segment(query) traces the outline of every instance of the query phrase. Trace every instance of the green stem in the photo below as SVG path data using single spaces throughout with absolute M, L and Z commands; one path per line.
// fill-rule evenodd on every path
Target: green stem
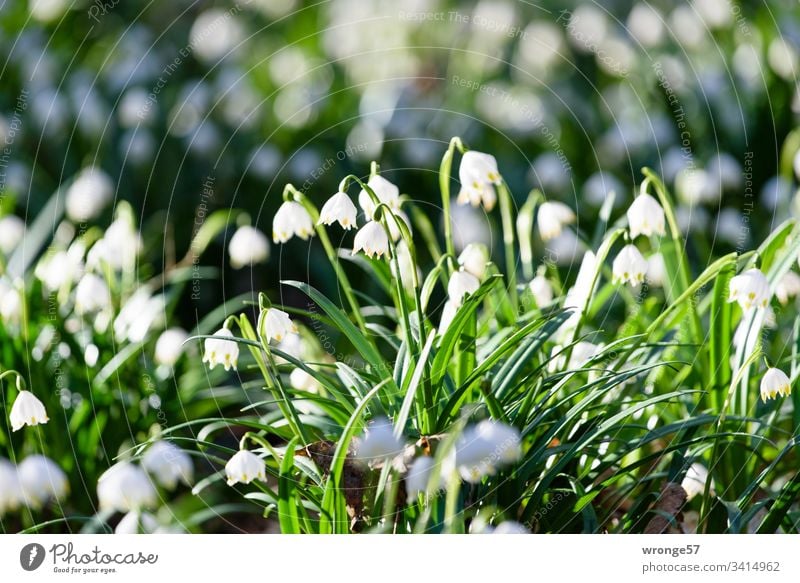
M 463 144 L 459 137 L 453 137 L 450 141 L 448 148 L 443 157 L 440 166 L 439 178 L 442 207 L 444 218 L 444 230 L 446 250 L 448 256 L 453 258 L 456 256 L 453 242 L 450 203 L 450 187 L 452 164 L 453 159 L 456 148 L 461 152 L 465 151 Z M 452 259 L 449 263 L 451 273 L 456 270 L 455 262 Z
M 515 320 L 518 313 L 518 299 L 516 271 L 516 262 L 513 211 L 513 201 L 510 193 L 504 181 L 497 186 L 502 223 L 506 270 L 510 295 L 515 314 Z

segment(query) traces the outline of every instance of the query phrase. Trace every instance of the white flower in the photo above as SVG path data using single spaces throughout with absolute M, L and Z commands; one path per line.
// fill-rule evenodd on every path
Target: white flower
M 76 287 L 75 294 L 75 311 L 81 315 L 89 314 L 101 311 L 111 306 L 111 296 L 105 281 L 95 274 L 87 273 L 81 279 Z
M 559 336 L 563 338 L 576 326 L 580 319 L 581 312 L 584 308 L 589 297 L 594 291 L 594 278 L 597 267 L 597 257 L 593 252 L 588 251 L 584 254 L 574 286 L 568 290 L 564 300 L 563 307 L 570 310 L 571 314 L 559 330 Z
M 573 223 L 576 217 L 571 208 L 560 202 L 552 202 L 548 201 L 541 204 L 537 216 L 537 224 L 542 241 L 548 241 L 557 237 L 561 234 L 564 226 Z
M 232 237 L 228 245 L 228 252 L 231 266 L 236 269 L 255 264 L 266 262 L 269 256 L 270 249 L 267 237 L 259 230 L 251 226 L 245 225 L 238 228 Z
M 774 399 L 779 395 L 784 397 L 790 395 L 791 391 L 791 382 L 787 375 L 779 369 L 775 368 L 769 368 L 762 378 L 760 385 L 760 391 L 762 400 L 766 402 L 769 399 Z
M 399 209 L 391 211 L 394 217 L 387 217 L 386 220 L 390 235 L 393 241 L 397 241 L 402 237 L 402 233 L 398 224 L 398 222 L 403 222 L 411 233 L 411 226 L 410 221 L 406 213 Z
M 493 185 L 502 183 L 495 158 L 488 154 L 472 151 L 468 151 L 463 155 L 459 169 L 459 179 L 461 186 L 457 199 L 458 204 L 470 204 L 475 207 L 482 204 L 487 211 L 491 211 L 496 203 L 497 196 Z
M 110 225 L 102 237 L 92 246 L 87 255 L 87 267 L 96 268 L 105 264 L 118 271 L 134 265 L 136 259 L 142 247 L 141 237 L 127 217 L 119 217 Z
M 280 342 L 286 337 L 291 334 L 298 334 L 297 326 L 293 323 L 287 313 L 279 309 L 270 307 L 263 316 L 264 322 L 262 331 L 268 343 L 273 340 Z
M 400 454 L 403 449 L 403 441 L 394 435 L 394 429 L 391 421 L 386 418 L 378 418 L 368 427 L 364 437 L 359 440 L 356 451 L 356 455 L 360 460 L 369 462 L 381 460 L 388 457 L 394 457 Z
M 405 241 L 401 240 L 395 247 L 397 258 L 397 263 L 399 266 L 399 277 L 405 289 L 409 290 L 413 290 L 415 278 L 413 277 L 415 269 L 417 274 L 417 282 L 421 277 L 421 271 L 415 267 L 409 248 Z M 393 276 L 398 277 L 397 269 L 394 262 L 390 262 L 390 268 Z
M 648 269 L 648 262 L 634 245 L 628 244 L 622 249 L 614 260 L 612 266 L 612 275 L 613 283 L 628 283 L 632 286 L 636 286 L 643 282 Z
M 257 455 L 247 450 L 239 450 L 226 464 L 225 469 L 228 485 L 232 486 L 237 483 L 248 484 L 255 479 L 266 481 L 266 466 L 264 461 Z
M 570 357 L 568 368 L 573 369 L 581 367 L 598 353 L 600 348 L 599 346 L 590 342 L 580 341 L 574 345 Z
M 156 506 L 157 502 L 157 494 L 156 490 L 147 474 L 138 466 L 126 461 L 121 461 L 112 466 L 103 473 L 98 480 L 97 490 L 99 505 L 102 510 L 115 510 L 121 512 L 128 512 Z
M 160 440 L 152 444 L 144 453 L 141 464 L 146 471 L 151 474 L 160 485 L 170 490 L 174 489 L 180 481 L 187 485 L 193 481 L 193 467 L 189 455 L 183 450 L 171 442 Z
M 12 285 L 0 280 L 0 321 L 10 325 L 16 325 L 20 324 L 24 306 L 24 298 L 21 290 L 16 286 Z
M 337 221 L 343 229 L 348 230 L 357 226 L 357 210 L 350 198 L 346 193 L 340 191 L 327 200 L 321 209 L 318 224 L 331 226 L 330 225 Z
M 792 271 L 787 271 L 776 286 L 775 294 L 777 298 L 782 305 L 788 303 L 789 299 L 800 294 L 800 275 Z
M 380 257 L 389 253 L 389 243 L 387 234 L 381 224 L 375 221 L 368 221 L 356 234 L 354 240 L 354 246 L 352 254 L 362 251 L 369 257 Z
M 658 202 L 650 194 L 639 194 L 627 210 L 627 217 L 631 239 L 635 239 L 639 235 L 651 236 L 655 234 L 663 236 L 665 233 L 665 215 L 664 211 Z
M 464 480 L 473 483 L 479 482 L 483 476 L 494 474 L 499 466 L 517 461 L 521 455 L 520 441 L 520 434 L 515 428 L 493 420 L 485 420 L 466 430 L 457 443 L 456 450 L 456 463 L 459 473 Z
M 367 184 L 374 192 L 380 202 L 387 205 L 393 210 L 399 210 L 400 206 L 399 189 L 397 186 L 379 175 L 375 175 L 368 180 Z M 366 190 L 362 189 L 359 194 L 358 201 L 368 221 L 373 220 L 376 206 L 372 198 Z
M 17 510 L 23 498 L 17 470 L 7 459 L 0 458 L 0 519 L 9 511 Z
M 754 307 L 767 307 L 771 296 L 767 279 L 760 270 L 754 268 L 732 278 L 729 285 L 729 302 L 737 301 L 743 310 L 749 310 Z
M 649 285 L 659 287 L 663 287 L 667 276 L 665 263 L 663 255 L 660 253 L 655 253 L 647 259 L 648 265 L 646 276 L 646 280 Z
M 518 522 L 514 521 L 503 521 L 494 528 L 491 532 L 491 534 L 507 535 L 510 534 L 516 535 L 523 534 L 530 534 L 530 531 L 525 526 Z
M 149 331 L 160 318 L 163 322 L 166 305 L 165 299 L 163 295 L 152 296 L 149 290 L 145 287 L 141 287 L 125 302 L 114 322 L 113 329 L 118 340 L 127 340 L 131 342 L 139 342 L 145 339 Z
M 411 465 L 405 477 L 405 487 L 407 494 L 407 498 L 409 503 L 417 499 L 419 494 L 426 494 L 429 492 L 428 488 L 432 472 L 435 465 L 434 459 L 428 456 L 422 456 L 415 459 Z
M 47 291 L 56 291 L 67 285 L 71 284 L 83 273 L 83 260 L 84 248 L 82 244 L 78 243 L 72 245 L 68 251 L 62 250 L 47 254 L 37 265 L 35 271 L 36 277 L 41 280 Z
M 0 252 L 4 255 L 8 256 L 13 253 L 19 243 L 22 241 L 25 234 L 25 224 L 23 220 L 14 215 L 0 216 Z
M 173 367 L 184 351 L 184 343 L 189 337 L 188 333 L 184 330 L 177 327 L 166 329 L 156 341 L 154 352 L 154 359 L 157 364 L 171 367 Z
M 148 512 L 132 511 L 124 515 L 115 528 L 115 534 L 150 534 L 155 532 L 159 527 L 158 522 L 154 516 Z
M 465 297 L 474 293 L 480 288 L 480 282 L 475 276 L 465 271 L 460 271 L 453 273 L 448 283 L 448 294 L 450 301 L 454 303 L 456 307 L 460 306 L 463 302 Z
M 489 255 L 487 247 L 480 243 L 470 243 L 464 249 L 458 257 L 458 262 L 464 271 L 471 274 L 480 280 L 484 277 L 489 259 Z
M 547 278 L 543 275 L 537 275 L 529 282 L 529 288 L 533 296 L 537 306 L 539 308 L 547 306 L 553 301 L 554 293 L 552 286 Z
M 66 476 L 57 464 L 45 456 L 36 454 L 27 457 L 17 467 L 19 483 L 24 501 L 29 505 L 37 508 L 52 500 L 60 500 L 69 492 L 69 484 Z
M 100 169 L 92 167 L 82 170 L 69 187 L 66 194 L 65 206 L 67 216 L 74 222 L 84 222 L 97 217 L 103 209 L 110 201 L 114 192 L 114 186 L 108 175 Z
M 238 343 L 232 340 L 227 340 L 224 338 L 234 338 L 233 332 L 223 327 L 214 334 L 215 337 L 224 337 L 222 338 L 207 338 L 204 343 L 205 353 L 203 361 L 209 364 L 210 369 L 221 363 L 226 371 L 232 368 L 236 370 L 238 361 L 239 351 Z
M 11 408 L 9 416 L 11 426 L 13 431 L 17 431 L 26 425 L 33 426 L 47 423 L 49 419 L 43 403 L 29 391 L 25 390 L 21 390 L 18 394 Z
M 451 323 L 457 312 L 459 305 L 460 305 L 449 299 L 444 305 L 442 312 L 438 331 L 440 335 L 444 334 Z
M 313 225 L 311 217 L 303 206 L 299 203 L 291 201 L 286 201 L 281 206 L 276 213 L 273 220 L 273 241 L 276 243 L 284 243 L 291 239 L 294 235 L 306 240 L 313 235 Z
M 699 495 L 703 495 L 705 490 L 705 485 L 708 479 L 708 470 L 703 464 L 696 462 L 689 467 L 681 484 L 687 495 L 687 501 Z M 713 492 L 713 487 L 711 487 L 709 493 Z

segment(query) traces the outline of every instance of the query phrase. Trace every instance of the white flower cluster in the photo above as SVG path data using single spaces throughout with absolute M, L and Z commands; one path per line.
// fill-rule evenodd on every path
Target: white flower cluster
M 33 509 L 39 509 L 49 502 L 63 500 L 69 491 L 69 484 L 66 476 L 56 463 L 44 456 L 36 454 L 27 457 L 16 467 L 6 459 L 0 458 L 0 519 L 8 512 L 15 511 L 22 507 L 27 507 Z

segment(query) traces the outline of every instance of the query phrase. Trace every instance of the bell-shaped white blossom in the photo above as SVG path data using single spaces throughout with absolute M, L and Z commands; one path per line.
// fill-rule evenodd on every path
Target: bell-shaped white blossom
M 236 370 L 238 361 L 239 351 L 238 343 L 232 340 L 228 340 L 225 338 L 234 338 L 233 332 L 224 327 L 214 333 L 215 338 L 206 338 L 204 344 L 204 353 L 203 362 L 209 363 L 209 368 L 213 368 L 221 363 L 226 371 L 232 368 Z
M 784 372 L 777 368 L 769 368 L 762 378 L 760 385 L 760 392 L 762 400 L 766 402 L 767 400 L 776 398 L 778 396 L 789 396 L 791 392 L 791 381 Z
M 440 335 L 444 335 L 454 318 L 460 305 L 452 300 L 447 300 L 443 307 L 438 331 Z
M 479 482 L 484 476 L 494 474 L 499 467 L 517 461 L 521 455 L 521 440 L 519 432 L 515 428 L 493 420 L 485 420 L 472 427 L 466 429 L 456 445 L 456 462 L 459 473 L 464 480 L 473 483 Z
M 408 503 L 416 500 L 419 494 L 431 494 L 430 488 L 442 488 L 447 478 L 440 471 L 439 484 L 430 485 L 430 481 L 435 467 L 435 462 L 434 458 L 427 456 L 420 456 L 415 459 L 409 468 L 405 478 L 405 489 L 407 493 Z
M 537 275 L 529 282 L 529 288 L 535 300 L 537 307 L 544 307 L 550 304 L 554 298 L 554 293 L 552 285 L 544 275 Z
M 11 408 L 9 416 L 11 426 L 13 431 L 17 431 L 26 425 L 33 426 L 47 423 L 49 420 L 46 410 L 42 402 L 32 393 L 26 390 L 21 390 L 18 394 Z
M 379 175 L 375 175 L 368 180 L 367 184 L 374 192 L 380 203 L 385 204 L 393 210 L 399 210 L 400 204 L 399 188 L 388 180 Z M 358 197 L 359 205 L 362 209 L 368 221 L 373 221 L 376 205 L 372 198 L 366 190 L 362 189 Z
M 172 443 L 167 441 L 160 440 L 152 444 L 145 452 L 142 457 L 141 465 L 162 487 L 172 490 L 176 487 L 179 481 L 189 486 L 193 479 L 193 467 L 191 459 L 185 451 Z
M 647 258 L 648 266 L 646 276 L 646 280 L 648 285 L 656 287 L 663 287 L 667 277 L 666 267 L 663 255 L 660 253 L 655 253 Z
M 411 223 L 406 213 L 398 209 L 392 211 L 393 217 L 387 216 L 386 220 L 389 230 L 389 234 L 393 241 L 401 240 L 402 234 L 399 223 L 404 223 L 406 227 L 411 233 Z
M 480 243 L 470 243 L 464 249 L 458 257 L 458 263 L 465 272 L 469 273 L 480 280 L 484 278 L 489 260 L 489 253 L 487 247 Z
M 665 214 L 663 209 L 656 199 L 648 194 L 639 194 L 627 210 L 627 217 L 631 239 L 635 239 L 639 235 L 651 236 L 656 235 L 664 236 L 665 232 Z
M 360 251 L 369 257 L 381 257 L 389 254 L 389 242 L 387 234 L 382 225 L 375 221 L 369 221 L 362 227 L 358 231 L 355 236 L 352 254 L 355 254 Z
M 529 529 L 519 522 L 513 521 L 503 521 L 494 528 L 491 532 L 491 534 L 504 535 L 509 535 L 530 534 Z
M 86 273 L 81 279 L 75 289 L 75 310 L 78 314 L 83 315 L 91 314 L 105 310 L 111 307 L 111 295 L 108 287 L 103 279 L 96 275 L 91 273 Z
M 83 222 L 96 218 L 111 200 L 114 193 L 114 186 L 108 175 L 98 168 L 91 167 L 82 170 L 69 187 L 66 194 L 65 203 L 66 214 L 74 222 Z
M 267 261 L 269 257 L 270 249 L 269 242 L 265 234 L 256 228 L 248 225 L 243 225 L 236 230 L 231 239 L 228 245 L 228 252 L 231 266 L 235 269 L 239 269 L 243 267 L 263 263 Z
M 487 211 L 491 211 L 496 204 L 497 196 L 494 185 L 500 184 L 501 179 L 495 158 L 488 154 L 472 151 L 468 151 L 463 155 L 459 169 L 459 179 L 461 186 L 457 199 L 458 204 L 471 204 L 474 208 L 482 205 Z
M 143 246 L 141 237 L 128 217 L 121 216 L 112 223 L 101 238 L 90 248 L 87 254 L 87 267 L 96 270 L 103 265 L 107 265 L 113 269 L 119 271 L 132 268 Z
M 627 283 L 634 287 L 644 282 L 648 267 L 648 262 L 634 245 L 628 243 L 619 253 L 614 260 L 612 266 L 612 277 L 613 283 Z
M 145 287 L 141 287 L 125 302 L 114 321 L 113 328 L 115 336 L 118 340 L 126 340 L 132 342 L 140 342 L 146 338 L 150 329 L 155 327 L 158 321 L 163 321 L 165 317 L 166 301 L 162 294 L 154 295 Z
M 778 283 L 775 290 L 775 294 L 780 303 L 783 305 L 787 304 L 790 299 L 800 294 L 800 275 L 792 271 L 787 271 L 783 276 Z
M 124 515 L 115 528 L 114 533 L 127 535 L 132 534 L 151 534 L 156 532 L 159 528 L 159 524 L 156 518 L 151 513 L 140 511 L 131 511 Z
M 476 292 L 480 286 L 480 282 L 477 277 L 465 271 L 459 271 L 452 274 L 448 283 L 448 292 L 449 300 L 454 303 L 457 307 L 461 305 L 466 297 Z
M 256 479 L 266 482 L 266 468 L 264 460 L 254 453 L 247 450 L 239 450 L 226 464 L 225 469 L 228 485 L 232 486 L 237 483 L 248 484 Z
M 707 468 L 699 462 L 696 462 L 691 464 L 686 473 L 681 485 L 687 495 L 687 501 L 699 495 L 703 495 L 705 490 L 705 486 L 709 476 Z M 714 491 L 712 486 L 709 493 Z
M 14 465 L 4 458 L 0 458 L 0 518 L 2 518 L 6 513 L 17 509 L 23 501 L 23 497 L 18 475 L 17 469 Z
M 386 458 L 392 458 L 402 453 L 404 445 L 400 438 L 394 435 L 394 429 L 390 420 L 386 418 L 379 418 L 369 425 L 364 436 L 358 440 L 356 450 L 356 455 L 358 459 L 367 462 L 374 462 L 382 460 Z
M 754 268 L 732 278 L 729 285 L 729 302 L 737 301 L 743 310 L 749 310 L 755 307 L 765 308 L 768 304 L 771 297 L 768 280 L 760 270 Z
M 113 510 L 126 513 L 156 506 L 157 502 L 157 492 L 147 473 L 138 466 L 130 462 L 122 461 L 112 466 L 103 473 L 98 480 L 97 491 L 100 508 L 104 510 Z
M 17 470 L 19 482 L 24 501 L 27 505 L 37 508 L 52 500 L 58 501 L 64 498 L 69 490 L 69 484 L 66 475 L 56 463 L 43 455 L 36 454 L 27 457 L 18 465 Z
M 400 240 L 395 247 L 397 258 L 397 263 L 399 266 L 399 275 L 397 272 L 397 268 L 394 261 L 390 263 L 390 267 L 393 277 L 399 277 L 404 288 L 408 290 L 413 290 L 415 280 L 414 273 L 416 271 L 418 282 L 421 278 L 421 271 L 415 265 L 408 246 L 404 240 Z
M 20 288 L 21 284 L 15 285 L 0 278 L 0 321 L 9 326 L 18 326 L 21 322 L 24 306 L 25 299 Z
M 357 208 L 347 194 L 340 191 L 327 200 L 321 209 L 318 224 L 331 226 L 334 222 L 338 222 L 343 229 L 348 230 L 357 226 Z
M 276 243 L 284 243 L 291 239 L 293 236 L 297 236 L 306 241 L 310 236 L 313 236 L 314 230 L 312 219 L 308 212 L 300 203 L 292 201 L 286 201 L 281 206 L 276 213 L 273 220 L 273 241 Z
M 289 335 L 298 333 L 298 328 L 292 321 L 288 313 L 273 307 L 269 307 L 263 317 L 263 328 L 262 332 L 268 342 L 273 341 L 280 342 Z
M 43 284 L 47 291 L 58 291 L 64 286 L 70 285 L 81 277 L 84 269 L 83 260 L 85 249 L 82 243 L 78 242 L 70 246 L 69 250 L 61 250 L 46 254 L 35 267 L 35 275 Z
M 188 333 L 181 328 L 174 327 L 168 329 L 161 333 L 156 342 L 154 352 L 154 359 L 157 364 L 170 367 L 174 366 L 184 351 L 184 343 L 189 337 Z
M 563 203 L 555 201 L 547 201 L 540 205 L 537 215 L 537 225 L 541 239 L 544 241 L 552 240 L 561 235 L 564 226 L 574 222 L 576 218 L 575 214 L 572 209 Z
M 0 216 L 0 252 L 7 257 L 12 254 L 23 239 L 25 232 L 25 224 L 23 220 L 14 215 Z

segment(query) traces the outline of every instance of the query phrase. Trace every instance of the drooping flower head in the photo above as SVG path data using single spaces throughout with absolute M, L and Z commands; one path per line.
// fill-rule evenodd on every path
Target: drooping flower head
M 375 221 L 369 221 L 355 234 L 354 245 L 352 255 L 360 251 L 369 257 L 381 257 L 389 254 L 389 241 L 385 230 L 381 224 Z
M 290 240 L 293 236 L 297 236 L 306 241 L 313 233 L 313 223 L 311 217 L 306 210 L 300 203 L 292 201 L 286 201 L 281 206 L 276 213 L 273 220 L 273 239 L 275 243 L 284 243 Z
M 298 329 L 286 312 L 270 306 L 266 311 L 263 322 L 263 333 L 268 343 L 273 340 L 280 342 L 289 335 L 298 333 Z
M 248 225 L 244 225 L 239 227 L 232 237 L 228 245 L 228 250 L 231 266 L 236 269 L 265 262 L 269 257 L 270 248 L 267 237 L 260 230 Z
M 132 511 L 155 507 L 157 503 L 157 492 L 145 471 L 135 464 L 125 461 L 121 461 L 112 466 L 102 474 L 98 480 L 97 491 L 100 508 L 106 510 L 113 510 L 126 513 Z
M 789 396 L 791 392 L 791 381 L 784 372 L 777 368 L 769 368 L 762 378 L 760 385 L 760 392 L 762 400 L 766 402 L 767 400 L 776 398 L 778 396 Z
M 172 490 L 176 487 L 179 481 L 189 486 L 193 479 L 193 468 L 191 459 L 185 451 L 168 441 L 159 440 L 152 444 L 145 452 L 142 458 L 142 467 L 164 488 Z
M 48 423 L 49 419 L 43 403 L 32 393 L 26 390 L 21 390 L 18 394 L 13 404 L 9 415 L 12 431 L 17 431 L 25 425 L 32 426 Z
M 484 277 L 489 259 L 489 253 L 487 247 L 480 243 L 470 243 L 464 249 L 458 257 L 458 262 L 463 270 L 471 274 L 480 280 Z
M 771 296 L 767 279 L 760 270 L 754 268 L 732 278 L 729 285 L 729 302 L 737 301 L 743 310 L 749 310 L 755 307 L 759 307 L 763 308 L 767 306 Z
M 459 271 L 453 273 L 448 283 L 448 292 L 449 300 L 453 302 L 456 307 L 460 306 L 466 297 L 476 292 L 480 286 L 480 282 L 477 277 L 465 271 Z
M 575 214 L 570 207 L 563 203 L 555 201 L 547 201 L 540 205 L 537 215 L 537 225 L 540 236 L 543 241 L 548 241 L 561 235 L 564 226 L 573 223 L 576 218 Z
M 357 210 L 350 198 L 346 193 L 340 191 L 327 200 L 321 209 L 318 224 L 323 225 L 330 225 L 337 221 L 343 229 L 348 230 L 357 227 Z
M 43 455 L 36 454 L 26 457 L 17 468 L 19 483 L 25 504 L 38 508 L 52 500 L 61 500 L 69 491 L 69 485 L 66 475 L 55 462 Z
M 461 186 L 457 199 L 458 204 L 470 204 L 475 207 L 482 205 L 490 212 L 496 203 L 497 197 L 494 186 L 501 183 L 501 177 L 497 167 L 496 159 L 488 154 L 472 151 L 468 151 L 463 155 L 459 169 L 459 179 Z
M 380 203 L 385 204 L 393 210 L 400 210 L 400 205 L 399 188 L 388 180 L 379 175 L 375 175 L 368 180 L 367 184 L 374 192 Z M 373 221 L 376 205 L 372 198 L 366 190 L 362 189 L 359 194 L 358 199 L 360 205 L 368 221 Z
M 614 260 L 612 266 L 612 278 L 614 283 L 627 283 L 634 287 L 644 282 L 645 276 L 648 270 L 648 262 L 634 245 L 628 244 L 622 249 Z
M 238 361 L 239 351 L 238 345 L 235 341 L 224 338 L 234 338 L 233 332 L 224 327 L 213 334 L 214 336 L 223 338 L 207 338 L 204 343 L 205 353 L 202 361 L 208 363 L 212 370 L 217 364 L 222 364 L 225 370 L 236 369 Z
M 386 418 L 379 418 L 372 423 L 367 429 L 366 433 L 358 442 L 356 452 L 356 456 L 361 460 L 367 462 L 373 462 L 397 456 L 403 451 L 403 441 L 394 435 L 394 428 L 390 420 Z
M 651 236 L 656 235 L 665 235 L 665 214 L 663 209 L 657 201 L 650 195 L 645 193 L 637 196 L 627 211 L 627 217 L 631 239 L 635 239 L 639 235 Z
M 184 343 L 189 337 L 188 333 L 181 328 L 175 327 L 168 329 L 161 333 L 156 342 L 154 353 L 154 359 L 157 364 L 170 367 L 174 366 L 177 361 L 183 353 L 184 349 Z
M 256 479 L 266 482 L 266 468 L 264 460 L 254 453 L 247 450 L 239 450 L 226 464 L 225 469 L 228 485 L 232 486 L 237 483 L 248 484 Z

